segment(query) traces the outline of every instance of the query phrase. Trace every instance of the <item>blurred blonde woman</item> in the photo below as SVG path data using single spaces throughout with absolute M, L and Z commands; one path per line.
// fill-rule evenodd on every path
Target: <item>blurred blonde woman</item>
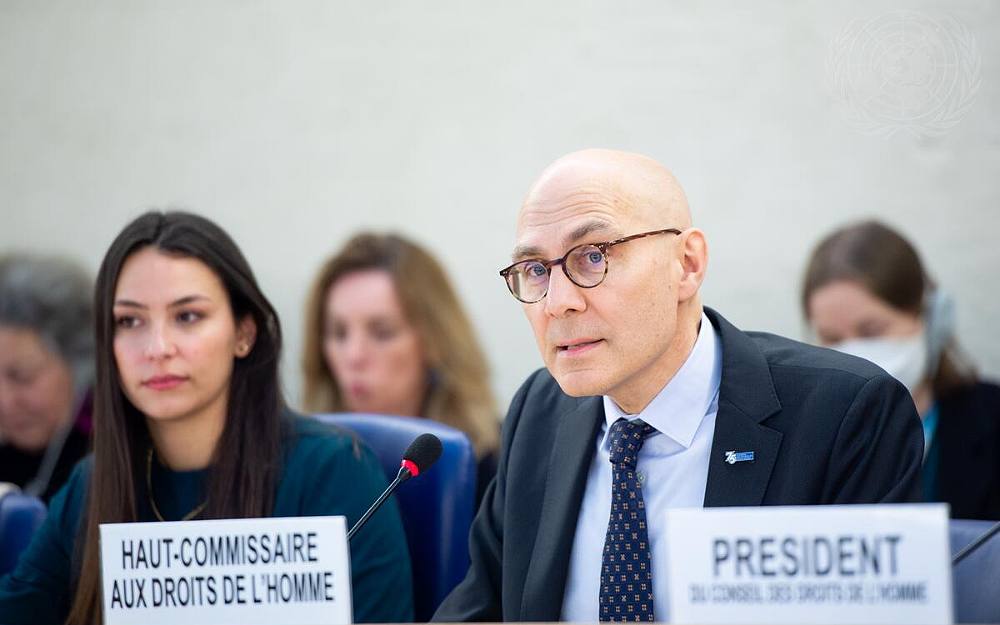
M 495 473 L 500 431 L 495 402 L 489 383 L 489 368 L 470 322 L 440 264 L 424 249 L 397 234 L 359 233 L 322 266 L 312 288 L 307 307 L 303 364 L 305 410 L 312 412 L 354 412 L 423 417 L 460 429 L 470 437 L 478 460 L 478 501 Z

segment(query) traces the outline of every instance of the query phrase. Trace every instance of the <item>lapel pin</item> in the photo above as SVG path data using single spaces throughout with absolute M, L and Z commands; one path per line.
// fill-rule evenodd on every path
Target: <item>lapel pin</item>
M 725 462 L 731 465 L 741 462 L 753 462 L 755 458 L 754 451 L 725 451 Z

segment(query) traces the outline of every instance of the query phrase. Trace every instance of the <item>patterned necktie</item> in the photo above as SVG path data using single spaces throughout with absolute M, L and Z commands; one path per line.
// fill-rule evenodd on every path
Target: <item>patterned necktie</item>
M 657 430 L 640 420 L 631 421 L 620 419 L 611 425 L 609 434 L 612 469 L 611 513 L 604 547 L 599 604 L 599 618 L 601 622 L 654 621 L 651 563 L 644 502 L 636 474 L 637 457 L 645 438 Z

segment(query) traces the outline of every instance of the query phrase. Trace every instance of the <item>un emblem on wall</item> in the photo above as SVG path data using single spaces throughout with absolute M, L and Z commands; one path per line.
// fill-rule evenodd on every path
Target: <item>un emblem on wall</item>
M 950 17 L 934 19 L 925 14 L 907 11 L 895 11 L 867 20 L 854 20 L 831 43 L 827 59 L 827 73 L 832 93 L 845 119 L 858 130 L 867 134 L 891 135 L 901 130 L 918 137 L 942 135 L 957 124 L 971 107 L 981 83 L 981 58 L 974 35 L 961 23 Z

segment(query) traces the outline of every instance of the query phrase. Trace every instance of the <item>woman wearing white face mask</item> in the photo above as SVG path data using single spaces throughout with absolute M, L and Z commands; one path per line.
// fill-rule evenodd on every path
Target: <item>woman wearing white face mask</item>
M 820 344 L 870 360 L 894 376 L 909 389 L 923 422 L 925 435 L 924 496 L 927 501 L 949 502 L 953 518 L 1000 519 L 1000 386 L 980 381 L 958 348 L 954 335 L 953 303 L 928 277 L 913 246 L 896 232 L 881 223 L 870 221 L 841 228 L 823 239 L 812 253 L 803 283 L 802 307 L 812 331 Z

